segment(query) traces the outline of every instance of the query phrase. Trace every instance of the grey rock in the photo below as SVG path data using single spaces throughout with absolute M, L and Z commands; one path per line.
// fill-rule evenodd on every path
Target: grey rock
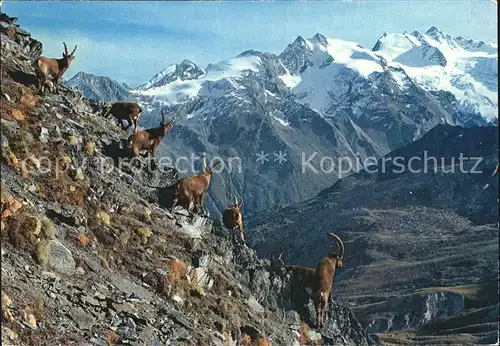
M 75 267 L 75 262 L 70 251 L 62 244 L 57 240 L 49 240 L 49 248 L 47 264 L 48 267 L 57 271 L 65 274 L 69 274 L 74 273 Z
M 152 293 L 143 287 L 138 285 L 131 281 L 125 278 L 118 276 L 114 274 L 110 274 L 110 282 L 115 286 L 125 293 L 133 295 L 141 299 L 148 300 L 152 300 Z
M 99 301 L 96 299 L 92 297 L 86 296 L 84 296 L 80 299 L 84 302 L 92 306 L 97 307 L 101 305 Z
M 260 314 L 264 313 L 265 311 L 264 307 L 252 296 L 250 296 L 247 301 L 247 303 L 251 310 L 252 311 L 255 313 Z
M 49 139 L 49 133 L 48 129 L 44 127 L 40 127 L 39 140 L 43 143 L 48 143 Z
M 18 131 L 19 130 L 19 126 L 18 122 L 14 120 L 10 121 L 2 118 L 0 121 L 1 121 L 2 128 L 4 128 L 8 131 L 12 133 L 14 133 Z
M 93 325 L 95 322 L 93 317 L 89 314 L 85 312 L 82 308 L 78 307 L 75 307 L 71 309 L 69 313 L 72 320 L 77 324 L 80 329 L 89 330 L 90 330 Z

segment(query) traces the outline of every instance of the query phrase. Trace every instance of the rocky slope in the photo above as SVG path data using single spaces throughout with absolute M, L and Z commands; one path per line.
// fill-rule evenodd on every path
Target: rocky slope
M 247 228 L 249 241 L 263 257 L 282 248 L 287 263 L 314 266 L 331 245 L 326 242 L 326 231 L 334 231 L 345 241 L 346 257 L 344 267 L 336 276 L 335 289 L 336 295 L 352 302 L 356 314 L 371 332 L 384 333 L 385 341 L 400 344 L 425 344 L 432 343 L 468 344 L 491 343 L 497 338 L 496 310 L 498 295 L 495 282 L 498 268 L 498 177 L 490 177 L 498 162 L 498 127 L 465 128 L 441 125 L 430 131 L 420 139 L 383 157 L 376 165 L 367 166 L 366 170 L 341 180 L 312 199 L 278 210 L 272 210 L 253 219 Z
M 212 64 L 203 70 L 190 61 L 172 65 L 132 91 L 146 107 L 140 123 L 144 127 L 158 126 L 160 108 L 166 108 L 170 114 L 180 119 L 173 131 L 160 147 L 159 152 L 174 161 L 187 154 L 204 152 L 227 160 L 237 157 L 242 169 L 224 173 L 216 180 L 208 202 L 210 210 L 216 215 L 226 206 L 235 194 L 246 199 L 245 212 L 250 213 L 308 199 L 352 171 L 339 169 L 339 158 L 354 161 L 356 157 L 380 157 L 419 138 L 435 125 L 443 123 L 467 126 L 494 124 L 497 120 L 497 55 L 493 45 L 451 36 L 431 27 L 426 33 L 385 34 L 381 37 L 371 51 L 351 42 L 328 38 L 320 34 L 307 39 L 300 36 L 279 55 L 249 50 L 236 57 Z M 304 164 L 311 156 L 314 168 L 325 162 L 325 171 L 303 170 Z M 268 161 L 256 161 L 262 153 Z
M 1 176 L 2 345 L 109 345 L 120 344 L 143 345 L 291 345 L 310 344 L 367 345 L 377 343 L 361 326 L 344 302 L 336 300 L 330 303 L 325 326 L 320 330 L 314 329 L 314 314 L 309 291 L 282 269 L 257 256 L 253 250 L 240 244 L 237 235 L 222 228 L 218 221 L 197 215 L 190 216 L 180 207 L 171 214 L 156 203 L 163 194 L 153 186 L 170 186 L 179 175 L 174 169 L 156 165 L 152 168 L 139 170 L 125 164 L 115 165 L 124 150 L 122 144 L 127 136 L 109 119 L 102 118 L 100 104 L 87 100 L 78 89 L 62 87 L 59 95 L 36 93 L 31 62 L 40 52 L 41 44 L 32 38 L 4 14 L 0 14 L 1 53 L 1 133 L 2 147 Z

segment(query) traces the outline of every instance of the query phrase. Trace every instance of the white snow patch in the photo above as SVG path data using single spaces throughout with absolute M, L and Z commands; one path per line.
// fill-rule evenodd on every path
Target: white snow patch
M 273 118 L 277 121 L 283 126 L 288 127 L 290 127 L 290 123 L 287 121 L 276 116 L 272 115 Z
M 261 58 L 251 55 L 249 56 L 237 57 L 222 61 L 216 64 L 210 64 L 207 68 L 205 74 L 199 78 L 194 80 L 187 80 L 183 81 L 178 79 L 166 85 L 146 90 L 135 90 L 134 93 L 149 96 L 153 96 L 155 100 L 163 101 L 169 104 L 176 104 L 184 102 L 198 95 L 203 86 L 207 83 L 224 79 L 228 80 L 230 84 L 228 86 L 236 87 L 238 84 L 231 80 L 242 76 L 249 71 L 259 72 L 262 63 Z M 221 90 L 209 89 L 219 94 L 213 96 L 218 97 L 225 93 Z
M 298 75 L 292 75 L 288 73 L 285 74 L 280 76 L 279 77 L 288 88 L 292 89 L 296 87 L 301 81 L 301 77 Z

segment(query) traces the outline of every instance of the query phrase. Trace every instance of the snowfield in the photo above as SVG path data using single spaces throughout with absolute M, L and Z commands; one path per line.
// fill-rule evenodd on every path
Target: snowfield
M 240 87 L 231 80 L 240 77 L 249 71 L 259 72 L 261 64 L 260 58 L 256 56 L 246 56 L 244 57 L 237 57 L 220 62 L 216 64 L 210 64 L 206 69 L 206 73 L 197 79 L 183 81 L 179 78 L 172 82 L 162 86 L 134 90 L 133 93 L 149 96 L 153 96 L 155 100 L 169 104 L 176 104 L 184 102 L 201 94 L 209 95 L 211 90 L 217 94 L 210 96 L 215 97 L 222 97 L 226 91 L 231 90 L 231 86 L 236 88 Z M 221 90 L 217 88 L 211 88 L 207 83 L 224 80 L 229 88 Z M 143 85 L 154 84 L 151 81 Z M 156 76 L 152 79 L 158 80 Z M 166 68 L 170 72 L 173 70 Z
M 498 57 L 496 44 L 487 44 L 481 41 L 467 40 L 461 37 L 454 38 L 432 26 L 424 35 L 417 32 L 410 34 L 394 34 L 382 36 L 374 47 L 374 51 L 392 64 L 402 68 L 407 74 L 425 89 L 435 91 L 447 91 L 452 93 L 460 103 L 461 107 L 466 110 L 479 112 L 487 121 L 498 121 L 498 72 L 497 63 Z M 445 64 L 439 64 L 444 58 Z

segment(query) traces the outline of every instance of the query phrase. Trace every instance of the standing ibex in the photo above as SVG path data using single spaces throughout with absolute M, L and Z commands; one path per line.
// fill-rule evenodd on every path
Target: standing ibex
M 221 161 L 216 162 L 211 168 L 207 168 L 205 158 L 202 159 L 204 172 L 196 176 L 189 177 L 185 177 L 177 181 L 175 187 L 175 195 L 171 209 L 172 211 L 179 201 L 190 213 L 196 203 L 198 208 L 203 206 L 203 199 L 209 187 L 212 175 L 215 173 L 214 169 Z
M 339 254 L 335 253 L 331 253 L 322 259 L 318 265 L 316 271 L 317 288 L 316 292 L 317 298 L 316 306 L 318 326 L 320 329 L 323 325 L 323 321 L 324 313 L 332 296 L 334 276 L 337 268 L 343 268 L 344 247 L 343 243 L 339 237 L 332 233 L 328 233 L 336 242 L 339 248 Z
M 334 277 L 337 268 L 343 268 L 344 247 L 343 243 L 339 237 L 332 233 L 328 233 L 337 243 L 340 253 L 330 253 L 320 261 L 316 269 L 299 266 L 284 266 L 286 270 L 291 270 L 299 275 L 304 282 L 312 288 L 315 293 L 313 298 L 317 315 L 317 324 L 320 329 L 323 325 L 323 317 L 329 301 L 332 297 L 332 293 Z M 276 260 L 273 253 L 271 261 L 274 265 L 279 264 L 283 265 L 282 252 Z
M 137 131 L 138 120 L 141 114 L 142 110 L 138 104 L 134 102 L 116 102 L 111 105 L 109 109 L 105 112 L 104 116 L 108 118 L 111 114 L 118 120 L 123 130 L 125 131 L 133 125 L 135 134 Z M 127 120 L 129 126 L 125 127 L 123 123 L 123 120 Z
M 242 208 L 243 200 L 239 203 L 235 196 L 235 204 L 228 207 L 223 213 L 223 223 L 225 227 L 231 230 L 237 227 L 239 229 L 243 243 L 246 243 L 243 229 L 242 212 Z
M 137 132 L 130 136 L 128 140 L 131 146 L 132 153 L 134 157 L 138 157 L 142 150 L 149 150 L 154 158 L 155 156 L 156 149 L 161 142 L 164 136 L 172 129 L 175 118 L 170 121 L 166 123 L 164 110 L 161 111 L 162 119 L 161 123 L 159 128 L 153 128 Z
M 45 86 L 49 80 L 53 82 L 54 88 L 56 93 L 59 93 L 59 82 L 62 76 L 66 71 L 68 69 L 74 58 L 74 54 L 77 48 L 76 44 L 73 51 L 69 54 L 65 43 L 63 43 L 64 47 L 63 58 L 59 59 L 49 58 L 41 56 L 35 60 L 33 64 L 37 77 L 38 87 L 43 94 Z

